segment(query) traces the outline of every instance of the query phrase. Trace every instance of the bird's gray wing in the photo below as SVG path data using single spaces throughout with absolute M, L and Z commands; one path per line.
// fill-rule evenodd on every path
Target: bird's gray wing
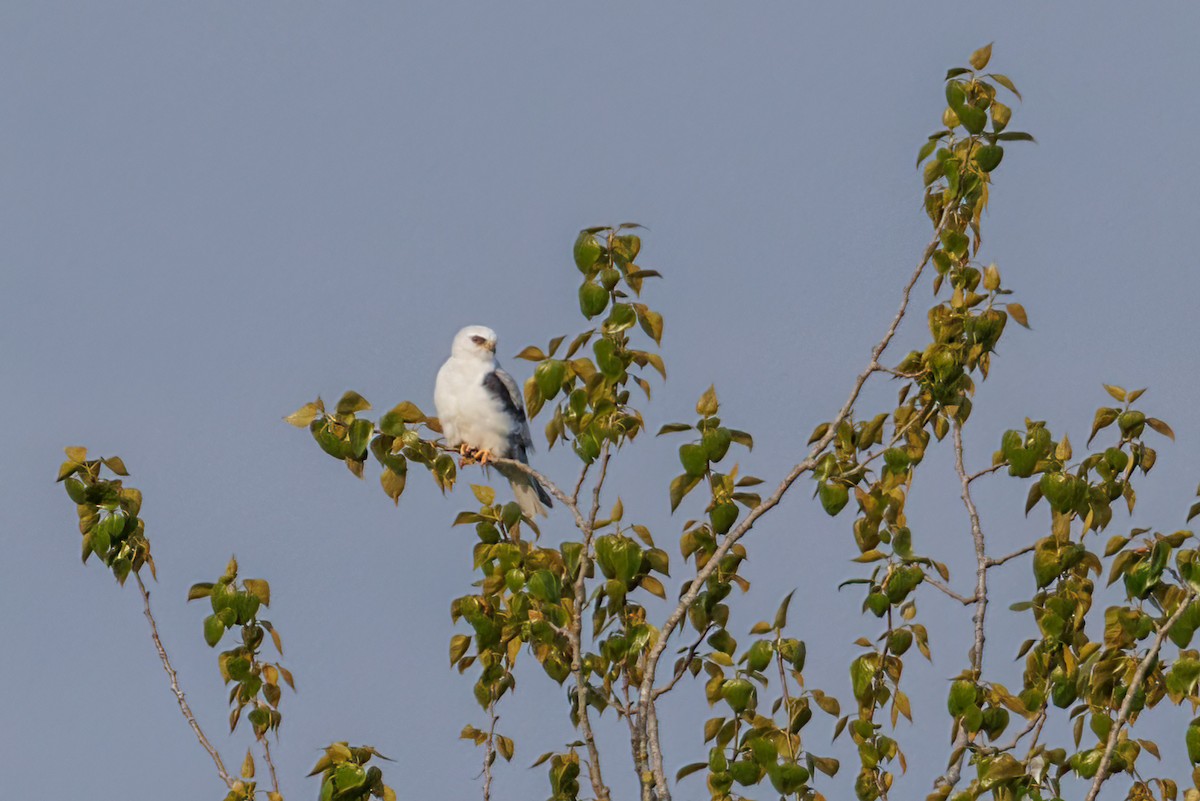
M 483 384 L 485 390 L 500 403 L 512 422 L 512 428 L 509 434 L 509 457 L 528 464 L 528 452 L 534 448 L 520 391 L 514 379 L 502 369 L 498 368 L 484 377 Z M 553 505 L 550 497 L 538 481 L 509 467 L 498 467 L 499 471 L 508 478 L 513 487 L 514 493 L 526 516 L 531 519 L 538 514 L 545 515 L 545 508 Z
M 510 457 L 527 462 L 527 452 L 533 449 L 533 443 L 522 399 L 522 395 L 514 379 L 501 368 L 498 368 L 486 375 L 483 381 L 484 388 L 499 402 L 506 413 L 512 420 L 513 427 L 509 434 Z

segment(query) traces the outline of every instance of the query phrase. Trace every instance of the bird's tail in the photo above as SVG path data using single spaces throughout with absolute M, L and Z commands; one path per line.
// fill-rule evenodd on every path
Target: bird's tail
M 513 468 L 503 468 L 497 464 L 497 469 L 509 480 L 514 496 L 524 515 L 531 520 L 537 516 L 548 516 L 546 509 L 553 505 L 550 497 L 542 486 L 536 480 L 524 473 Z

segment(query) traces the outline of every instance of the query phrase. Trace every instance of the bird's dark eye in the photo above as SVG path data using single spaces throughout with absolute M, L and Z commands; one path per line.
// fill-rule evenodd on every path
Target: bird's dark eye
M 481 336 L 476 335 L 471 337 L 473 342 L 478 345 L 484 345 L 486 340 Z

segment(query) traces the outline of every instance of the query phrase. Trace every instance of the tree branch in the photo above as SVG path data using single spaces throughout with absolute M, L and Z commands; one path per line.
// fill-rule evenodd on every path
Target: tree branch
M 181 712 L 196 736 L 200 744 L 213 760 L 220 777 L 227 787 L 233 787 L 234 780 L 227 770 L 219 754 L 202 730 L 187 702 L 178 682 L 177 674 L 170 661 L 158 631 L 156 621 L 151 611 L 149 593 L 139 573 L 135 572 L 135 577 L 144 604 L 144 614 L 149 624 L 153 641 L 163 666 L 169 678 L 171 689 L 175 696 Z
M 586 576 L 590 563 L 595 521 L 598 512 L 601 490 L 606 478 L 611 453 L 606 443 L 600 461 L 600 471 L 593 489 L 593 502 L 587 522 L 581 529 L 584 536 L 578 571 L 573 588 L 574 602 L 568 635 L 572 650 L 571 669 L 576 685 L 576 704 L 578 708 L 579 725 L 582 730 L 588 754 L 589 776 L 597 801 L 609 801 L 609 790 L 603 781 L 599 754 L 590 722 L 587 694 L 588 687 L 582 672 L 582 623 L 583 609 L 586 599 Z M 577 519 L 581 520 L 577 507 L 573 507 Z
M 483 801 L 490 801 L 491 795 L 492 773 L 491 768 L 496 756 L 495 741 L 495 728 L 498 717 L 495 712 L 495 700 L 493 699 L 488 708 L 490 719 L 490 726 L 485 753 L 483 774 L 484 778 L 483 787 Z
M 984 626 L 988 602 L 987 591 L 987 576 L 988 562 L 985 539 L 978 512 L 970 492 L 971 477 L 966 472 L 964 461 L 961 423 L 956 422 L 953 427 L 953 441 L 955 460 L 955 470 L 960 480 L 962 500 L 968 514 L 976 559 L 976 586 L 974 597 L 969 601 L 975 605 L 974 619 L 974 635 L 971 656 L 972 668 L 978 680 L 982 673 L 985 636 Z M 958 756 L 948 770 L 934 782 L 935 788 L 940 786 L 953 788 L 961 777 L 961 769 L 966 756 L 965 747 L 967 742 L 965 729 L 961 727 L 952 749 Z M 966 599 L 958 598 L 967 603 Z
M 977 563 L 974 623 L 974 640 L 972 652 L 972 666 L 977 678 L 982 674 L 983 658 L 983 651 L 985 640 L 984 626 L 988 604 L 987 589 L 987 576 L 988 560 L 985 550 L 986 543 L 978 512 L 970 492 L 970 479 L 965 470 L 964 461 L 961 423 L 956 423 L 953 427 L 953 440 L 955 456 L 955 470 L 959 477 L 962 490 L 961 497 L 968 514 Z
M 1176 610 L 1159 628 L 1151 647 L 1136 669 L 1133 679 L 1128 685 L 1125 697 L 1109 734 L 1101 761 L 1090 789 L 1084 801 L 1095 801 L 1103 784 L 1109 777 L 1109 769 L 1114 751 L 1122 729 L 1128 720 L 1136 694 L 1152 665 L 1156 660 L 1169 631 L 1187 609 L 1195 596 L 1195 592 L 1189 591 Z

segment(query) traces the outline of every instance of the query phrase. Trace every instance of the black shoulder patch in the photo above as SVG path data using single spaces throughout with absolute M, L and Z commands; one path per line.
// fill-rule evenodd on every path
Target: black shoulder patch
M 494 370 L 483 378 L 483 386 L 494 396 L 499 399 L 505 411 L 517 421 L 521 421 L 524 416 L 508 389 Z

